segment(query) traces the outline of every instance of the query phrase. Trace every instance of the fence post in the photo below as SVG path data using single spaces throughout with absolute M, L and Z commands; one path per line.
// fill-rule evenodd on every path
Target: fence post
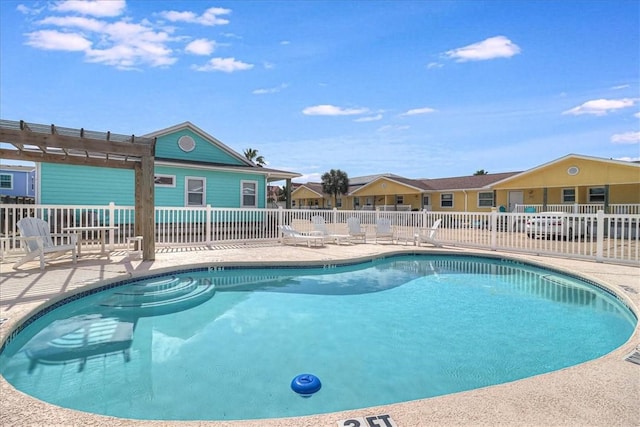
M 604 210 L 598 210 L 596 220 L 596 262 L 603 262 L 604 239 L 605 225 L 604 214 Z
M 284 210 L 282 206 L 278 206 L 278 211 L 276 227 L 276 232 L 277 240 L 279 241 L 281 237 L 281 231 L 279 227 L 283 225 L 284 225 Z
M 109 216 L 109 221 L 108 225 L 109 227 L 113 227 L 115 226 L 115 203 L 113 202 L 109 202 L 108 208 Z M 115 229 L 114 228 L 110 228 L 109 231 L 109 250 L 112 251 L 114 250 L 115 233 Z
M 337 222 L 337 213 L 338 211 L 336 207 L 335 207 L 332 209 L 331 222 L 334 226 Z
M 497 246 L 498 219 L 498 213 L 495 207 L 493 207 L 491 212 L 490 243 L 490 249 L 495 251 Z
M 212 234 L 212 222 L 211 220 L 212 208 L 210 204 L 206 204 L 205 217 L 205 241 L 207 246 L 211 247 L 212 243 L 213 243 Z

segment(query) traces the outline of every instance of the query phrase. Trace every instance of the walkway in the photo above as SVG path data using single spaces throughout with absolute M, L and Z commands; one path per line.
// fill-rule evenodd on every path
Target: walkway
M 640 426 L 640 365 L 623 360 L 640 346 L 640 328 L 636 328 L 635 334 L 628 343 L 602 358 L 559 371 L 501 385 L 441 397 L 366 409 L 298 418 L 233 422 L 182 422 L 180 426 L 258 426 L 263 427 L 286 426 L 337 426 L 340 420 L 388 414 L 398 427 L 419 426 L 478 426 L 482 425 L 537 426 L 561 425 L 572 426 Z M 8 319 L 0 326 L 0 341 L 21 318 L 44 302 L 56 298 L 62 293 L 93 285 L 101 281 L 161 271 L 174 265 L 249 262 L 253 263 L 278 262 L 331 262 L 343 259 L 353 259 L 398 251 L 415 251 L 413 246 L 377 244 L 356 244 L 315 248 L 283 246 L 244 246 L 217 248 L 213 250 L 199 248 L 159 251 L 154 262 L 131 261 L 122 253 L 113 253 L 110 262 L 104 258 L 83 257 L 75 266 L 67 261 L 48 266 L 42 273 L 36 263 L 25 264 L 19 271 L 12 270 L 9 263 L 0 264 L 0 318 Z M 78 412 L 53 406 L 19 393 L 0 376 L 0 426 L 47 425 L 136 426 L 165 426 L 176 423 L 124 420 Z M 640 306 L 640 268 L 533 256 L 511 255 L 454 248 L 440 251 L 447 253 L 479 253 L 493 256 L 502 255 L 578 272 L 591 279 L 607 284 L 636 307 Z M 386 426 L 382 419 L 378 419 L 374 425 Z M 435 252 L 430 247 L 419 250 Z

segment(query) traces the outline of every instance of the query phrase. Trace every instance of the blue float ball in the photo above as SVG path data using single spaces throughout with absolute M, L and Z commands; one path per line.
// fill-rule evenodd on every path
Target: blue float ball
M 291 385 L 292 390 L 302 396 L 308 397 L 317 392 L 321 387 L 321 383 L 318 377 L 314 375 L 310 374 L 300 374 L 293 379 Z

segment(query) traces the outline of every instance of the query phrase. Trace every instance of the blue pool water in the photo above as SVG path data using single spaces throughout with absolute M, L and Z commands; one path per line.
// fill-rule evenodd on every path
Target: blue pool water
M 149 278 L 98 292 L 72 301 L 38 317 L 5 345 L 0 356 L 0 373 L 19 390 L 56 405 L 94 413 L 140 419 L 205 420 L 273 418 L 338 411 L 425 398 L 507 382 L 567 367 L 604 355 L 624 343 L 633 332 L 637 319 L 617 298 L 594 285 L 548 270 L 508 261 L 470 257 L 403 255 L 353 265 L 324 268 L 233 268 L 187 272 Z M 293 377 L 310 372 L 320 379 L 323 387 L 310 398 L 300 397 L 289 388 Z

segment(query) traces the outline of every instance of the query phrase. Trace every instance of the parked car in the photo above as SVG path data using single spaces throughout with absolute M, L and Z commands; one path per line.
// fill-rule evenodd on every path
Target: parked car
M 573 239 L 577 237 L 581 237 L 585 235 L 586 225 L 586 221 L 580 217 L 569 214 L 565 212 L 542 212 L 526 220 L 526 233 L 531 238 L 539 238 L 544 237 L 552 239 Z

